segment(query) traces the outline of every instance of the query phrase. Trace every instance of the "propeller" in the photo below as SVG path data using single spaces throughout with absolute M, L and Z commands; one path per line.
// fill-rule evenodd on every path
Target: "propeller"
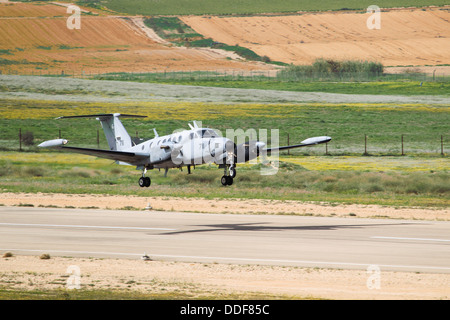
M 249 161 L 258 157 L 261 153 L 262 148 L 264 148 L 266 144 L 265 143 L 260 141 L 253 140 L 251 141 L 247 141 L 243 143 L 236 146 L 235 149 L 235 163 L 243 163 Z

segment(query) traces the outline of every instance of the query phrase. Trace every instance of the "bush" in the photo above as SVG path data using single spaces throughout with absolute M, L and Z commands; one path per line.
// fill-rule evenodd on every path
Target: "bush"
M 39 258 L 43 260 L 45 260 L 50 259 L 50 255 L 48 254 L 42 254 Z
M 291 65 L 278 73 L 280 78 L 305 78 L 303 77 L 330 78 L 332 79 L 346 77 L 365 76 L 369 78 L 382 75 L 384 68 L 381 63 L 366 61 L 355 61 L 347 60 L 341 61 L 329 59 L 316 59 L 312 65 Z
M 32 146 L 34 143 L 34 134 L 30 131 L 28 131 L 23 134 L 22 135 L 22 142 L 27 146 Z

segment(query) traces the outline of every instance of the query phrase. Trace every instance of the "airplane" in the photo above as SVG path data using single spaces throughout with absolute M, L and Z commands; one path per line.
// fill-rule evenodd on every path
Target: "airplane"
M 279 151 L 331 142 L 331 137 L 325 136 L 309 138 L 299 144 L 279 147 L 265 148 L 266 144 L 262 141 L 247 141 L 241 144 L 237 145 L 230 139 L 221 136 L 215 130 L 198 126 L 197 122 L 193 120 L 193 125 L 189 124 L 190 130 L 185 130 L 167 135 L 161 136 L 153 129 L 155 137 L 137 144 L 129 135 L 119 118 L 143 118 L 147 116 L 115 113 L 103 114 L 68 116 L 63 116 L 55 119 L 94 118 L 99 120 L 103 128 L 110 150 L 66 146 L 68 139 L 57 139 L 45 141 L 37 146 L 43 148 L 59 148 L 65 151 L 72 152 L 114 160 L 117 164 L 136 166 L 136 170 L 143 170 L 138 182 L 140 187 L 148 187 L 152 184 L 150 177 L 146 176 L 147 170 L 158 169 L 165 169 L 165 177 L 170 168 L 181 168 L 185 165 L 190 175 L 192 166 L 208 163 L 214 163 L 224 170 L 224 174 L 221 179 L 221 185 L 228 186 L 233 185 L 233 180 L 236 176 L 236 165 L 256 158 L 260 155 L 264 155 Z

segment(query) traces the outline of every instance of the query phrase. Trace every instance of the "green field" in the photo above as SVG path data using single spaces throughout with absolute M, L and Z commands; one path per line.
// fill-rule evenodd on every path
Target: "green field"
M 92 78 L 102 80 L 129 81 L 186 85 L 229 88 L 252 89 L 275 90 L 302 92 L 320 92 L 354 94 L 387 95 L 429 95 L 450 96 L 450 81 L 447 77 L 440 82 L 434 82 L 425 76 L 417 76 L 416 80 L 406 76 L 397 75 L 392 77 L 389 75 L 384 75 L 370 81 L 344 81 L 314 80 L 310 78 L 297 80 L 292 79 L 272 78 L 258 75 L 250 76 L 231 75 L 227 76 L 206 72 L 176 72 L 172 73 L 123 73 L 103 74 Z
M 4 151 L 0 152 L 0 187 L 3 191 L 18 192 L 56 192 L 139 195 L 190 197 L 268 199 L 392 205 L 399 206 L 448 207 L 450 194 L 449 159 L 440 155 L 440 136 L 448 133 L 449 111 L 448 106 L 361 104 L 336 105 L 328 104 L 285 104 L 275 105 L 242 103 L 226 105 L 222 104 L 174 102 L 170 103 L 142 102 L 120 104 L 106 103 L 77 103 L 76 113 L 98 113 L 109 112 L 136 113 L 149 116 L 143 121 L 124 119 L 124 125 L 133 136 L 137 130 L 140 137 L 153 138 L 152 128 L 157 128 L 160 135 L 171 133 L 175 129 L 186 128 L 187 119 L 198 119 L 205 125 L 224 131 L 228 128 L 280 129 L 280 145 L 287 143 L 287 133 L 292 144 L 307 137 L 327 134 L 334 138 L 328 146 L 328 155 L 325 155 L 325 146 L 298 149 L 289 155 L 283 152 L 278 174 L 271 176 L 260 176 L 261 164 L 239 166 L 236 182 L 231 188 L 224 188 L 219 184 L 222 171 L 213 165 L 199 166 L 192 175 L 172 169 L 166 179 L 161 172 L 151 170 L 152 182 L 151 189 L 139 188 L 136 181 L 141 173 L 134 168 L 114 165 L 112 161 L 68 153 L 46 152 L 33 146 L 23 146 L 29 152 L 18 152 L 18 129 L 33 132 L 35 145 L 42 141 L 55 138 L 60 134 L 74 146 L 97 147 L 97 129 L 100 137 L 100 148 L 108 148 L 98 121 L 90 119 L 54 120 L 56 116 L 74 114 L 72 103 L 51 101 L 3 100 L 0 112 L 1 140 Z M 364 156 L 364 134 L 368 134 L 368 153 L 373 156 Z M 403 133 L 406 156 L 400 156 L 401 150 L 400 138 Z
M 93 0 L 78 0 L 78 4 L 100 7 L 104 6 L 115 11 L 132 14 L 151 15 L 173 15 L 196 14 L 238 14 L 271 13 L 305 11 L 346 10 L 364 10 L 369 6 L 374 4 L 373 0 L 356 0 L 334 1 L 328 0 L 320 1 L 306 0 L 302 1 L 294 0 L 275 1 L 265 0 L 227 0 L 223 1 L 205 0 L 146 0 L 125 1 L 123 0 L 107 0 L 103 1 Z M 442 5 L 448 4 L 448 1 L 438 0 L 396 0 L 392 1 L 384 0 L 380 0 L 375 3 L 382 8 L 391 7 L 400 7 Z
M 29 100 L 1 100 L 0 119 L 1 132 L 0 137 L 3 150 L 16 150 L 20 147 L 18 141 L 19 129 L 33 132 L 35 144 L 58 137 L 60 129 L 62 137 L 68 139 L 72 145 L 91 147 L 97 147 L 97 129 L 100 133 L 100 147 L 107 147 L 103 132 L 97 120 L 91 119 L 55 120 L 58 116 L 66 115 L 103 113 L 108 112 L 134 113 L 148 116 L 142 121 L 124 119 L 125 125 L 132 137 L 137 135 L 142 138 L 153 138 L 152 128 L 156 128 L 160 135 L 172 133 L 176 129 L 186 129 L 188 121 L 194 120 L 202 121 L 203 125 L 220 130 L 224 136 L 227 129 L 256 129 L 279 129 L 279 145 L 286 145 L 289 133 L 290 143 L 296 143 L 308 137 L 326 135 L 330 136 L 334 139 L 328 146 L 328 154 L 333 155 L 362 155 L 365 151 L 365 135 L 367 135 L 367 153 L 375 155 L 401 155 L 401 136 L 404 135 L 404 153 L 409 154 L 425 154 L 439 156 L 441 152 L 441 135 L 447 143 L 450 119 L 450 109 L 446 106 L 418 104 L 365 104 L 361 103 L 347 104 L 270 104 L 241 103 L 233 104 L 172 102 L 168 103 L 152 102 L 118 103 L 77 103 L 77 109 L 72 108 L 72 102 Z M 293 154 L 325 154 L 325 146 L 296 150 Z
M 225 188 L 220 185 L 221 171 L 214 165 L 198 166 L 191 176 L 176 169 L 170 170 L 167 177 L 157 170 L 149 172 L 152 179 L 151 188 L 141 188 L 136 184 L 141 172 L 132 167 L 115 165 L 109 160 L 68 153 L 36 153 L 0 152 L 0 188 L 5 192 L 96 194 L 181 197 L 226 198 L 314 201 L 337 203 L 379 204 L 397 206 L 444 207 L 449 205 L 450 186 L 448 182 L 450 178 L 448 160 L 437 158 L 411 157 L 401 157 L 393 158 L 379 157 L 371 160 L 372 164 L 367 165 L 364 157 L 317 157 L 311 158 L 282 156 L 277 174 L 266 176 L 260 175 L 261 164 L 253 165 L 249 164 L 238 166 L 238 174 L 232 187 Z

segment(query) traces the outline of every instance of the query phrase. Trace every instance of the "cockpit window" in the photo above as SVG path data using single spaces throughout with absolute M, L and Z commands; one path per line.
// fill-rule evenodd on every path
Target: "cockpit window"
M 217 137 L 217 135 L 215 131 L 211 129 L 202 129 L 197 131 L 198 135 L 203 138 L 212 138 Z

